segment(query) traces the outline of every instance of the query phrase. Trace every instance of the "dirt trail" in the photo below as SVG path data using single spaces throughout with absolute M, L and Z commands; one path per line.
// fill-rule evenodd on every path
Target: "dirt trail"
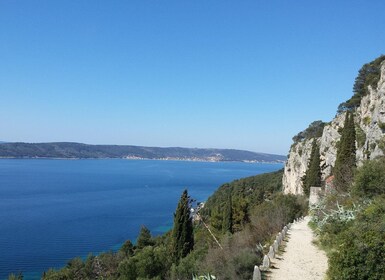
M 284 252 L 272 261 L 274 267 L 270 269 L 268 279 L 275 280 L 324 280 L 327 268 L 327 258 L 324 252 L 317 248 L 312 242 L 314 236 L 312 231 L 308 226 L 309 219 L 307 216 L 306 218 L 292 225 L 284 242 Z

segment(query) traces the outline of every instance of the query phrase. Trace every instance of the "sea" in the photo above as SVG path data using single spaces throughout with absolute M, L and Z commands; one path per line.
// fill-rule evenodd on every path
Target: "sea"
M 135 241 L 142 225 L 148 227 L 153 235 L 161 235 L 172 228 L 173 214 L 183 190 L 187 189 L 191 197 L 198 201 L 204 201 L 222 184 L 240 178 L 263 173 L 275 171 L 282 168 L 283 164 L 276 163 L 212 162 L 150 160 L 100 159 L 63 160 L 56 159 L 0 159 L 0 279 L 7 279 L 9 274 L 22 272 L 25 280 L 41 278 L 42 273 L 50 268 L 59 268 L 65 266 L 70 259 L 112 250 L 116 251 L 128 239 Z

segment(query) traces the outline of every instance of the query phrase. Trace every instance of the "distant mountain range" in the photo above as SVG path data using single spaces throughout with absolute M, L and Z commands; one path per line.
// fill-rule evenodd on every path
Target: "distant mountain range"
M 149 147 L 125 145 L 91 145 L 79 143 L 65 142 L 41 143 L 26 143 L 18 142 L 16 143 L 2 142 L 0 146 L 0 158 L 53 158 L 76 159 L 99 158 L 114 158 L 137 159 L 179 160 L 204 161 L 235 161 L 258 162 L 285 162 L 286 156 L 231 149 L 211 149 L 189 148 L 171 147 L 167 148 L 155 147 Z

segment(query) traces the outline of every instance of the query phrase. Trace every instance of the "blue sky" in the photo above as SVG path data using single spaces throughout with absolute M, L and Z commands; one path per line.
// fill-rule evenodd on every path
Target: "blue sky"
M 385 1 L 303 1 L 268 1 L 184 0 L 92 1 L 44 0 L 34 1 L 0 0 L 0 140 L 32 142 L 70 141 L 94 144 L 126 144 L 154 146 L 211 147 L 244 149 L 262 152 L 286 154 L 290 146 L 292 137 L 314 120 L 330 121 L 335 114 L 338 104 L 350 97 L 355 76 L 362 65 L 385 53 Z

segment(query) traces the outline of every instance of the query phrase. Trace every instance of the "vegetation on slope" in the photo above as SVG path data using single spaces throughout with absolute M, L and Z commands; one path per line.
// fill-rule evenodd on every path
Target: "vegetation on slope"
M 294 145 L 301 141 L 310 139 L 314 138 L 318 138 L 322 136 L 323 130 L 326 123 L 321 121 L 322 120 L 318 120 L 311 123 L 308 128 L 307 128 L 303 131 L 300 132 L 292 138 L 294 143 L 292 144 Z
M 202 212 L 203 216 L 210 219 L 210 223 L 216 232 L 226 232 L 226 229 L 223 229 L 223 225 L 224 215 L 229 202 L 229 196 L 231 196 L 231 200 L 233 212 L 232 217 L 232 231 L 238 231 L 243 229 L 244 225 L 250 222 L 250 214 L 252 207 L 261 203 L 265 200 L 271 198 L 273 194 L 281 190 L 282 190 L 282 183 L 283 169 L 275 172 L 253 176 L 237 180 L 223 185 L 208 199 Z
M 340 104 L 338 108 L 338 114 L 345 111 L 349 111 L 353 110 L 359 106 L 362 98 L 369 93 L 368 86 L 376 87 L 378 82 L 380 78 L 380 67 L 382 62 L 385 61 L 385 55 L 381 55 L 381 56 L 377 58 L 371 62 L 363 65 L 359 71 L 358 75 L 355 80 L 353 88 L 353 96 L 348 100 Z
M 171 147 L 167 148 L 155 147 L 150 147 L 123 145 L 91 145 L 79 143 L 63 142 L 55 142 L 53 143 L 4 143 L 0 145 L 0 157 L 21 158 L 124 158 L 128 157 L 135 158 L 158 159 L 170 158 L 177 159 L 188 159 L 228 161 L 250 161 L 273 162 L 281 162 L 287 159 L 284 156 L 253 152 L 241 150 L 227 149 L 209 149 L 189 148 Z
M 321 187 L 321 177 L 320 156 L 320 149 L 316 139 L 314 139 L 312 144 L 312 148 L 309 162 L 307 168 L 306 174 L 301 178 L 303 183 L 303 189 L 305 196 L 309 196 L 311 187 Z
M 334 168 L 333 169 L 333 173 L 335 177 L 334 182 L 334 186 L 340 191 L 346 191 L 351 182 L 352 182 L 356 166 L 356 132 L 353 113 L 349 111 L 346 112 L 344 126 L 342 132 L 341 138 L 337 146 L 337 154 Z
M 376 280 L 385 279 L 385 171 L 385 158 L 376 160 L 366 161 L 356 172 L 353 181 L 346 187 L 344 192 L 339 191 L 331 193 L 312 209 L 313 217 L 313 223 L 320 236 L 320 244 L 328 251 L 329 265 L 328 275 L 329 279 L 367 279 Z
M 173 230 L 159 237 L 152 237 L 148 229 L 142 226 L 136 245 L 127 240 L 118 252 L 108 252 L 95 256 L 91 255 L 84 261 L 79 258 L 74 259 L 68 262 L 67 266 L 59 270 L 48 270 L 43 276 L 44 280 L 64 279 L 192 279 L 192 275 L 214 275 L 220 279 L 251 279 L 254 265 L 261 263 L 265 248 L 256 250 L 256 244 L 269 242 L 285 224 L 302 215 L 306 209 L 306 202 L 298 197 L 291 195 L 284 195 L 280 193 L 283 170 L 242 179 L 221 186 L 209 200 L 200 215 L 201 219 L 195 221 L 192 232 L 189 225 L 190 215 L 187 211 L 190 200 L 186 192 L 183 193 L 176 211 Z M 224 214 L 218 217 L 218 208 Z

